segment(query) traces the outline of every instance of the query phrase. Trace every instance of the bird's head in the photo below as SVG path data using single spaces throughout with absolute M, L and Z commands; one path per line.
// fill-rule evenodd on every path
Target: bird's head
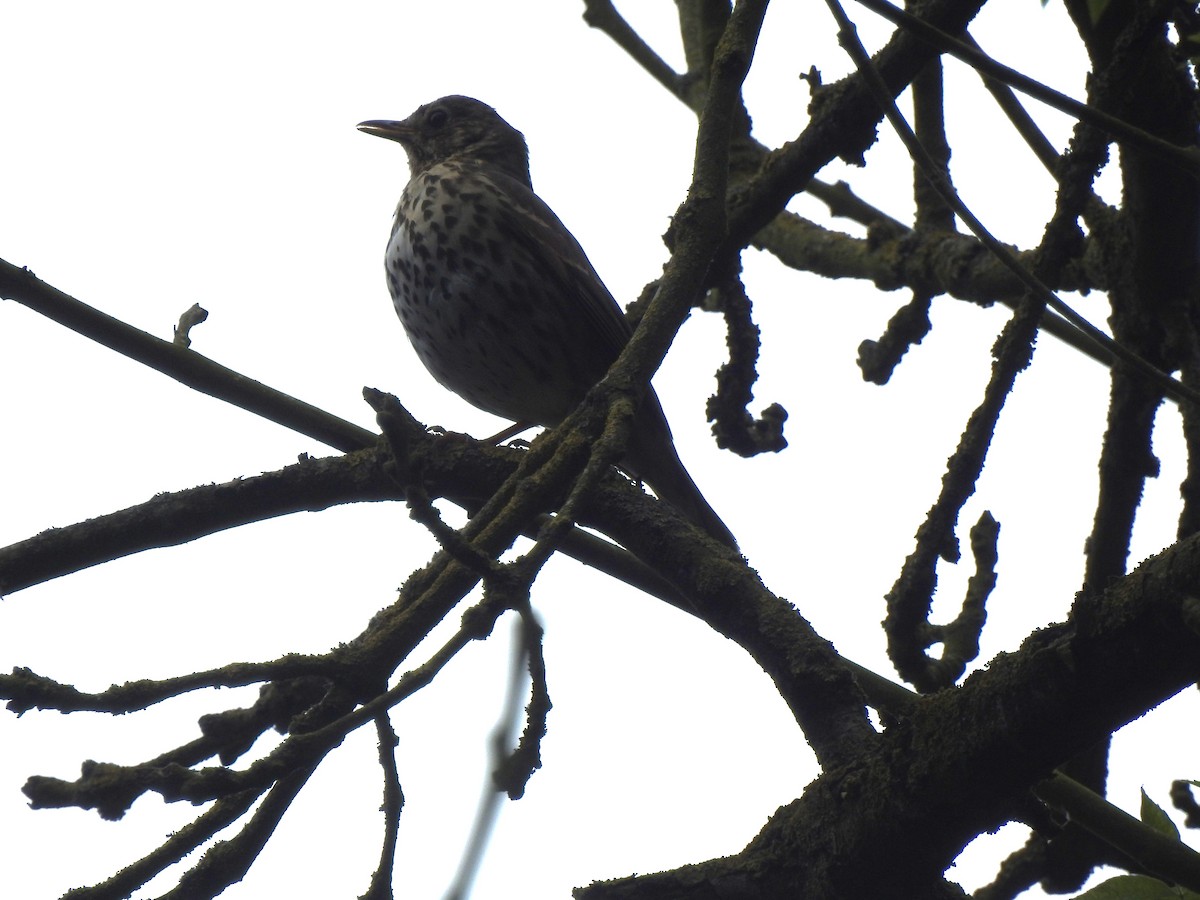
M 471 160 L 498 167 L 529 186 L 528 149 L 522 134 L 511 126 L 491 107 L 473 98 L 462 96 L 448 96 L 421 106 L 403 121 L 372 120 L 359 123 L 357 127 L 360 131 L 400 142 L 407 153 L 412 174 L 416 175 L 436 164 L 451 159 Z

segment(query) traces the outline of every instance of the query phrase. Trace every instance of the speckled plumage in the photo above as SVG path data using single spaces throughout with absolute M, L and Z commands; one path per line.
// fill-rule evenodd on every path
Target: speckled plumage
M 623 313 L 594 270 L 578 242 L 532 189 L 525 138 L 487 105 L 468 97 L 448 97 L 422 106 L 404 121 L 361 122 L 360 130 L 402 143 L 412 171 L 399 203 L 385 259 L 388 284 L 397 313 L 419 358 L 436 380 L 477 407 L 507 419 L 548 426 L 558 424 L 605 374 L 632 334 Z M 651 387 L 641 403 L 623 466 L 720 540 L 736 548 L 735 539 L 698 490 L 678 458 L 661 405 Z

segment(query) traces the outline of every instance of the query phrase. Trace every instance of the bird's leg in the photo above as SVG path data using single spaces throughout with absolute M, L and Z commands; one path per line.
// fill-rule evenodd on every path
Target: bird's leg
M 483 439 L 483 443 L 492 444 L 499 444 L 532 427 L 533 423 L 521 422 L 516 422 L 490 437 Z

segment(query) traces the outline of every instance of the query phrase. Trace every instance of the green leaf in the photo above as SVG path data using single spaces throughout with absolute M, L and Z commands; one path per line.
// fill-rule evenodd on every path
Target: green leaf
M 1087 0 L 1087 6 L 1090 20 L 1092 25 L 1097 25 L 1109 5 L 1110 0 Z
M 1143 823 L 1157 831 L 1178 840 L 1181 838 L 1178 829 L 1163 809 L 1151 800 L 1143 788 L 1141 792 L 1141 802 L 1140 817 Z
M 1171 886 L 1162 881 L 1148 876 L 1136 875 L 1122 875 L 1105 881 L 1077 896 L 1074 900 L 1187 900 L 1200 896 L 1185 889 Z

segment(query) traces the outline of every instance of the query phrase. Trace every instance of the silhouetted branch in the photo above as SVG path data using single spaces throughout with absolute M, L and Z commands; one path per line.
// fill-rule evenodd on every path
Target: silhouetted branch
M 1111 135 L 1119 141 L 1153 153 L 1195 178 L 1200 178 L 1200 151 L 1193 147 L 1180 147 L 1091 105 L 1082 103 L 990 58 L 975 47 L 956 39 L 944 30 L 920 16 L 894 6 L 883 0 L 856 0 L 862 5 L 907 30 L 932 46 L 970 65 L 981 73 L 1013 87 L 1080 121 L 1094 126 Z
M 161 845 L 139 860 L 123 868 L 111 878 L 95 886 L 79 888 L 67 893 L 71 900 L 122 900 L 170 866 L 179 862 L 223 829 L 235 822 L 247 812 L 261 794 L 254 790 L 218 801 L 195 820 L 168 836 Z
M 1070 820 L 1104 841 L 1147 871 L 1169 882 L 1181 885 L 1192 891 L 1200 891 L 1200 854 L 1174 837 L 1164 834 L 1106 801 L 1094 792 L 1064 775 L 1057 774 L 1035 786 L 1034 793 L 1049 806 L 1067 813 Z
M 383 460 L 373 449 L 346 457 L 307 458 L 276 472 L 159 495 L 142 504 L 62 528 L 52 528 L 0 550 L 0 594 L 7 594 L 83 569 L 149 549 L 180 545 L 227 529 L 301 511 L 317 511 L 348 502 L 373 502 L 399 498 L 401 493 L 379 468 Z
M 757 366 L 760 345 L 759 330 L 752 317 L 752 305 L 739 276 L 732 273 L 713 289 L 727 326 L 726 342 L 730 360 L 717 371 L 717 393 L 707 400 L 706 410 L 718 447 L 732 450 L 740 456 L 748 457 L 765 452 L 778 452 L 786 448 L 787 442 L 783 435 L 783 427 L 788 415 L 780 404 L 772 404 L 756 419 L 747 409 L 753 398 L 753 386 L 758 377 Z
M 925 649 L 944 640 L 942 628 L 927 621 L 937 580 L 936 569 L 938 558 L 954 564 L 961 556 L 954 528 L 963 506 L 974 492 L 1001 411 L 1017 375 L 1030 363 L 1040 307 L 1030 303 L 1010 320 L 996 343 L 992 375 L 979 406 L 972 412 L 953 456 L 948 461 L 940 495 L 917 531 L 917 546 L 906 560 L 899 577 L 887 595 L 888 613 L 885 626 L 888 636 L 889 654 L 902 677 L 925 693 L 952 684 L 962 671 L 962 666 L 928 656 Z
M 641 37 L 624 19 L 609 0 L 586 0 L 583 18 L 587 24 L 605 33 L 669 92 L 683 99 L 687 77 L 675 72 Z
M 928 294 L 914 293 L 912 300 L 897 311 L 889 321 L 886 329 L 878 341 L 864 340 L 858 347 L 858 364 L 865 380 L 880 385 L 886 384 L 904 355 L 912 346 L 920 343 L 930 331 L 929 311 L 932 298 Z
M 952 185 L 950 166 L 951 150 L 945 134 L 942 62 L 939 57 L 931 60 L 912 82 L 912 90 L 914 114 L 913 129 L 915 136 L 927 153 L 945 184 Z M 914 163 L 915 230 L 921 231 L 926 229 L 949 232 L 954 231 L 954 211 L 924 173 L 921 164 Z
M 395 758 L 395 751 L 399 740 L 387 714 L 381 714 L 376 720 L 379 759 L 383 777 L 384 838 L 381 846 L 380 861 L 372 876 L 368 890 L 361 896 L 360 900 L 393 900 L 392 885 L 400 816 L 405 802 Z
M 229 403 L 346 452 L 370 447 L 377 438 L 371 432 L 242 375 L 182 346 L 155 337 L 90 307 L 39 279 L 30 271 L 0 259 L 0 297 L 16 301 L 84 336 L 161 372 L 191 388 Z
M 290 807 L 292 802 L 319 765 L 320 758 L 315 758 L 306 765 L 295 768 L 275 783 L 250 819 L 238 834 L 232 838 L 218 842 L 211 846 L 193 867 L 182 875 L 177 886 L 162 896 L 164 900 L 211 900 L 229 886 L 242 880 L 270 838 L 282 817 Z
M 1132 349 L 1115 341 L 1076 312 L 1052 291 L 1018 259 L 1008 247 L 995 239 L 983 224 L 962 201 L 907 125 L 892 99 L 893 94 L 881 71 L 858 40 L 855 29 L 836 0 L 826 0 L 839 23 L 839 39 L 857 66 L 869 89 L 882 108 L 886 117 L 914 160 L 919 163 L 925 175 L 963 222 L 998 259 L 1015 274 L 1038 303 L 1053 309 L 1082 333 L 1101 345 L 1145 380 L 1164 392 L 1170 391 L 1190 404 L 1200 406 L 1200 394 L 1183 385 Z

